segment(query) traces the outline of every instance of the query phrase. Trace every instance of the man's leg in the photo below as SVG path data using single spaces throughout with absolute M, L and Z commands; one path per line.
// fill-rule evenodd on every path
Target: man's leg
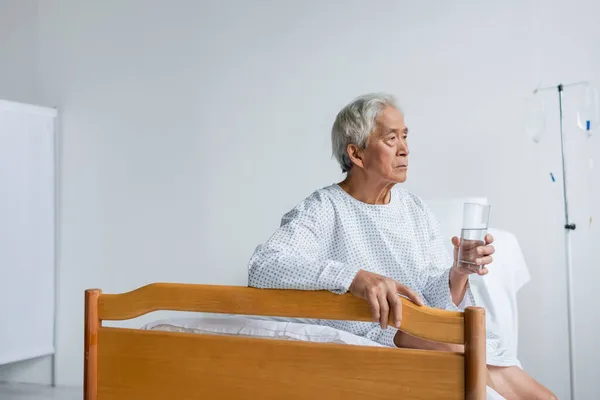
M 404 332 L 399 330 L 394 338 L 394 342 L 397 347 L 404 348 L 408 348 L 429 350 L 446 351 L 464 353 L 464 345 L 445 343 L 431 341 L 413 336 Z
M 497 392 L 508 400 L 517 399 L 535 399 L 556 400 L 557 398 L 554 394 L 530 376 L 517 366 L 505 367 L 492 366 L 488 365 L 488 369 L 489 375 L 493 383 L 493 387 Z
M 539 399 L 556 400 L 557 398 L 552 392 L 540 384 L 518 367 L 500 367 L 488 365 L 488 374 L 487 385 L 491 387 L 507 400 L 518 399 Z M 464 345 L 435 342 L 423 339 L 413 336 L 399 330 L 394 339 L 396 347 L 430 350 L 458 352 L 458 353 L 464 353 Z

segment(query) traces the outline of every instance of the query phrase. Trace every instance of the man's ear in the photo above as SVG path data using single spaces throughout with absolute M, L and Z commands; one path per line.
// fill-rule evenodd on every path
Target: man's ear
M 348 156 L 352 162 L 354 166 L 356 166 L 360 168 L 364 168 L 363 158 L 364 152 L 364 151 L 354 144 L 349 144 L 346 149 Z

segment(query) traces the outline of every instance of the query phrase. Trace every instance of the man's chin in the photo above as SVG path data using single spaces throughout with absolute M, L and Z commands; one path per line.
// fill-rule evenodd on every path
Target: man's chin
M 393 178 L 396 183 L 404 183 L 407 179 L 407 172 L 405 169 L 404 171 L 398 172 L 395 173 Z

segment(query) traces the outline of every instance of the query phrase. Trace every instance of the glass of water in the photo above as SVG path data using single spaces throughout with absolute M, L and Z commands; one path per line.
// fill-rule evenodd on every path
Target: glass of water
M 485 237 L 487 233 L 491 206 L 477 203 L 465 203 L 463 209 L 463 221 L 461 233 L 461 241 L 458 253 L 458 267 L 468 269 L 476 273 L 482 266 L 476 265 L 476 259 L 482 257 L 477 253 L 477 249 L 481 246 L 485 246 Z

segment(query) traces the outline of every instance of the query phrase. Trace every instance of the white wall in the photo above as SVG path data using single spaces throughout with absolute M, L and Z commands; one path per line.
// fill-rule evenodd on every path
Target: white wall
M 556 369 L 562 372 L 566 365 L 563 358 L 552 358 L 550 353 L 565 336 L 564 306 L 566 278 L 564 262 L 565 258 L 561 227 L 564 223 L 561 178 L 554 185 L 548 178 L 548 173 L 560 171 L 559 129 L 557 93 L 547 93 L 548 131 L 534 154 L 541 180 L 537 183 L 541 197 L 536 198 L 551 212 L 551 216 L 542 215 L 530 232 L 538 235 L 525 242 L 530 249 L 528 255 L 537 282 L 527 287 L 520 299 L 523 312 L 520 319 L 525 343 L 521 345 L 521 354 L 524 360 L 534 365 L 539 374 L 547 379 L 559 379 L 550 371 Z M 600 265 L 600 258 L 594 248 L 600 243 L 598 224 L 600 178 L 588 165 L 589 156 L 594 156 L 598 160 L 600 153 L 600 131 L 596 130 L 595 136 L 589 141 L 576 127 L 574 119 L 578 93 L 576 89 L 566 89 L 564 96 L 565 118 L 565 146 L 571 220 L 579 226 L 573 234 L 573 262 L 575 295 L 574 316 L 576 330 L 574 338 L 576 369 L 576 394 L 579 399 L 595 398 L 600 389 L 596 371 L 600 358 L 600 350 L 595 333 L 600 327 L 600 322 L 590 316 L 597 315 L 596 301 L 591 301 L 597 293 L 595 285 L 600 277 L 600 272 L 594 266 Z M 600 13 L 600 3 L 593 1 L 568 1 L 534 2 L 531 22 L 535 33 L 535 68 L 539 82 L 552 84 L 590 79 L 598 86 L 600 82 L 600 26 L 597 18 Z M 551 327 L 547 322 L 557 318 L 561 336 L 549 331 Z M 590 226 L 588 217 L 594 213 L 596 222 Z M 557 392 L 558 398 L 569 398 L 564 392 Z M 541 301 L 544 305 L 537 313 L 535 307 Z M 544 353 L 548 356 L 536 360 L 536 355 Z M 526 211 L 542 208 L 533 204 Z M 531 218 L 530 214 L 524 214 L 522 218 Z M 551 381 L 545 381 L 552 387 Z
M 81 384 L 83 290 L 92 286 L 119 293 L 153 281 L 246 284 L 246 263 L 255 246 L 272 234 L 282 214 L 315 189 L 341 179 L 337 167 L 330 157 L 329 128 L 338 109 L 357 94 L 382 89 L 398 95 L 411 130 L 411 169 L 408 187 L 425 198 L 486 194 L 494 208 L 493 225 L 513 231 L 521 241 L 534 279 L 521 294 L 521 358 L 527 370 L 563 398 L 568 398 L 567 332 L 562 239 L 562 206 L 560 186 L 549 181 L 548 172 L 560 176 L 556 125 L 547 131 L 549 139 L 536 146 L 523 133 L 522 101 L 537 84 L 599 77 L 600 51 L 596 42 L 600 29 L 593 19 L 600 7 L 591 0 L 545 2 L 543 7 L 533 0 L 486 3 L 474 1 L 452 2 L 341 1 L 321 2 L 208 2 L 120 1 L 89 2 L 67 1 L 39 1 L 38 30 L 39 88 L 43 101 L 61 109 L 61 211 L 60 220 L 57 381 L 62 384 Z M 600 362 L 589 332 L 579 332 L 578 351 L 583 366 Z M 590 369 L 580 371 L 579 389 L 582 396 L 600 388 Z M 591 311 L 578 293 L 579 318 Z M 596 270 L 585 270 L 588 280 Z

